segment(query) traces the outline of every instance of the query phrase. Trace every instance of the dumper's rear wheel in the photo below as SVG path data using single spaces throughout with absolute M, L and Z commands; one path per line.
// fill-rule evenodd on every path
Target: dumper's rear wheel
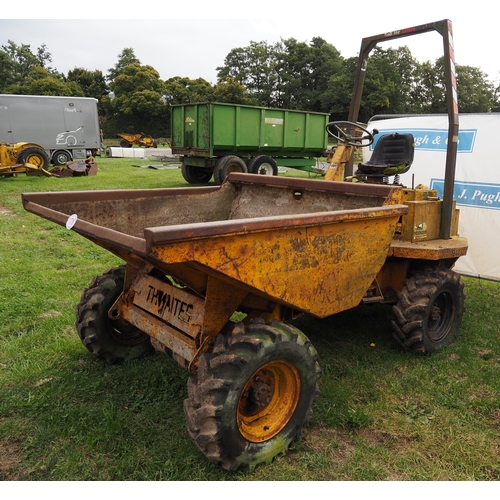
M 188 382 L 188 398 L 184 404 L 188 431 L 195 445 L 214 463 L 221 464 L 225 469 L 252 468 L 263 462 L 269 463 L 276 455 L 286 452 L 290 444 L 297 436 L 311 412 L 311 406 L 319 391 L 317 384 L 320 374 L 316 351 L 305 335 L 295 328 L 278 321 L 273 321 L 268 324 L 256 323 L 245 326 L 237 324 L 232 334 L 218 336 L 212 352 L 203 354 L 200 358 L 198 371 Z
M 214 171 L 214 179 L 216 183 L 220 185 L 230 173 L 234 172 L 241 173 L 248 173 L 248 169 L 246 164 L 240 157 L 232 155 L 228 155 L 221 158 L 217 161 Z
M 404 347 L 411 351 L 424 354 L 430 354 L 453 342 L 459 334 L 464 308 L 465 297 L 463 284 L 458 274 L 446 268 L 428 268 L 417 272 L 410 278 L 405 281 L 405 288 L 398 294 L 399 302 L 392 308 L 396 318 L 393 322 L 394 334 L 395 339 Z
M 121 266 L 117 268 L 111 268 L 102 275 L 94 278 L 89 287 L 83 291 L 80 302 L 77 307 L 76 327 L 79 335 L 85 347 L 97 357 L 105 360 L 110 363 L 119 363 L 131 360 L 153 351 L 149 336 L 126 321 L 122 320 L 111 320 L 108 316 L 108 312 L 123 290 L 125 266 Z
M 183 177 L 188 183 L 193 184 L 204 184 L 208 183 L 211 179 L 213 174 L 212 170 L 208 168 L 197 167 L 189 165 L 182 163 L 181 168 L 181 172 Z

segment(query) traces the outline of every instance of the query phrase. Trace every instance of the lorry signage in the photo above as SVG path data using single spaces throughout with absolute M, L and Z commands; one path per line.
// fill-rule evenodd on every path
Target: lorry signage
M 454 197 L 460 206 L 464 206 L 485 209 L 500 210 L 500 184 L 492 184 L 476 182 L 459 182 L 455 181 Z M 438 193 L 438 196 L 442 196 L 443 186 L 443 179 L 431 179 L 431 189 L 435 189 Z
M 403 129 L 404 128 L 392 129 L 386 127 L 379 129 L 379 134 L 376 135 L 373 143 L 370 147 L 371 152 L 381 136 L 385 134 L 402 133 L 411 133 L 414 137 L 415 150 L 441 151 L 446 152 L 448 139 L 448 129 L 421 128 Z M 458 153 L 472 153 L 474 148 L 474 144 L 477 133 L 477 129 L 471 129 L 465 130 L 461 129 L 458 135 Z
M 496 132 L 500 123 L 500 113 L 460 114 L 460 125 L 458 136 L 456 175 L 453 192 L 453 197 L 460 212 L 459 233 L 469 241 L 469 252 L 459 259 L 454 269 L 462 274 L 500 281 L 500 264 L 495 250 L 500 247 L 500 233 L 494 229 L 500 226 L 500 166 L 495 159 Z M 442 199 L 444 194 L 444 174 L 443 161 L 446 154 L 447 130 L 447 115 L 412 115 L 390 116 L 378 115 L 369 120 L 368 128 L 380 131 L 375 138 L 387 133 L 412 133 L 415 138 L 415 155 L 411 171 L 402 175 L 400 181 L 404 186 L 423 184 L 437 191 L 438 196 Z M 364 161 L 370 156 L 370 151 L 364 148 Z

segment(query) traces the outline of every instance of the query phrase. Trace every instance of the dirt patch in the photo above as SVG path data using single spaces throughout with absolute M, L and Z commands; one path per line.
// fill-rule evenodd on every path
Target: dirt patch
M 10 209 L 9 208 L 0 206 L 0 216 L 5 216 L 14 215 L 14 212 Z
M 304 430 L 299 441 L 297 451 L 288 454 L 283 458 L 293 466 L 304 467 L 315 471 L 315 479 L 320 481 L 327 480 L 341 480 L 345 479 L 344 474 L 342 471 L 345 464 L 351 461 L 355 451 L 355 445 L 346 430 L 340 427 L 331 428 L 331 427 L 316 426 Z
M 405 450 L 414 442 L 419 440 L 418 433 L 392 433 L 380 431 L 369 427 L 365 427 L 356 431 L 357 436 L 362 439 L 370 445 L 384 448 L 390 450 L 395 453 L 399 452 L 399 450 Z
M 40 314 L 39 318 L 43 319 L 47 319 L 58 316 L 62 315 L 63 314 L 59 311 L 55 310 L 51 310 L 44 313 Z
M 0 481 L 18 481 L 22 476 L 22 469 L 20 465 L 20 457 L 22 454 L 16 442 L 7 438 L 0 440 Z
M 345 460 L 353 455 L 355 447 L 348 433 L 342 428 L 326 428 L 320 427 L 318 428 L 310 429 L 307 434 L 303 436 L 303 441 L 305 445 L 313 450 L 317 453 L 325 454 L 326 453 L 339 460 Z

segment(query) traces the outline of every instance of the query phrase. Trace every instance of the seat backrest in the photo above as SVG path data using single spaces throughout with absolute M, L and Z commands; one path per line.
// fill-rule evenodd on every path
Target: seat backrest
M 414 136 L 411 134 L 404 134 L 394 133 L 385 135 L 379 138 L 371 156 L 370 160 L 359 165 L 361 172 L 368 174 L 382 175 L 386 169 L 394 167 L 394 168 L 401 167 L 396 173 L 402 173 L 407 171 L 410 167 L 413 161 L 414 155 Z M 391 175 L 391 173 L 385 173 L 385 175 Z

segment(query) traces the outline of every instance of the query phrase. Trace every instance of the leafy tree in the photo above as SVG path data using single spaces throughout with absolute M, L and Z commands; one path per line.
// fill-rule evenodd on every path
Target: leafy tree
M 31 69 L 29 74 L 21 85 L 16 85 L 10 93 L 28 95 L 64 96 L 76 96 L 83 97 L 84 95 L 79 85 L 75 82 L 65 82 L 62 75 L 49 73 L 45 68 L 39 66 Z
M 93 97 L 97 99 L 100 99 L 108 95 L 110 90 L 106 82 L 105 78 L 100 70 L 90 71 L 86 69 L 74 67 L 74 69 L 69 71 L 66 78 L 68 82 L 76 82 L 83 91 L 84 96 L 89 97 Z
M 299 42 L 292 38 L 282 41 L 283 49 L 281 55 L 281 61 L 279 73 L 280 77 L 283 81 L 281 99 L 282 105 L 287 108 L 322 112 L 326 112 L 330 110 L 325 108 L 322 96 L 328 88 L 329 80 L 333 75 L 341 73 L 343 66 L 343 59 L 335 47 L 319 37 L 314 37 L 309 45 L 304 42 Z
M 307 104 L 303 104 L 308 100 L 309 88 L 311 82 L 310 53 L 309 46 L 304 42 L 298 42 L 295 38 L 290 38 L 275 46 L 275 51 L 274 55 L 277 60 L 276 64 L 277 86 L 273 106 L 282 107 L 289 109 L 307 109 Z
M 329 77 L 326 90 L 322 93 L 321 98 L 322 108 L 325 112 L 329 112 L 331 120 L 343 120 L 347 119 L 353 90 L 354 79 L 358 61 L 356 57 L 351 57 L 343 61 L 342 68 L 339 72 L 333 74 Z
M 165 98 L 169 104 L 182 104 L 212 101 L 214 98 L 214 87 L 208 82 L 202 78 L 199 78 L 194 80 L 184 77 L 177 76 L 167 80 L 165 83 Z
M 229 77 L 236 82 L 244 86 L 252 97 L 256 100 L 257 104 L 264 106 L 271 106 L 275 104 L 277 88 L 277 83 L 279 79 L 279 70 L 278 61 L 276 54 L 279 48 L 279 42 L 276 46 L 268 45 L 266 41 L 258 42 L 251 41 L 249 46 L 245 48 L 238 48 L 231 50 L 225 59 L 224 66 L 216 68 L 218 72 L 217 76 L 219 80 Z
M 498 85 L 498 81 L 495 85 L 495 89 L 494 92 L 495 92 L 493 104 L 492 108 L 492 112 L 500 112 L 500 85 Z
M 385 50 L 376 46 L 368 62 L 366 77 L 359 117 L 360 121 L 366 121 L 372 116 L 378 114 L 397 114 L 410 113 L 412 109 L 412 102 L 415 91 L 419 86 L 418 77 L 418 63 L 412 56 L 407 46 Z
M 478 68 L 466 66 L 457 65 L 457 82 L 458 104 L 459 111 L 465 113 L 476 113 L 491 112 L 495 105 L 495 88 L 493 84 L 487 80 L 487 75 Z
M 340 74 L 343 70 L 344 64 L 344 59 L 336 48 L 321 38 L 315 36 L 310 44 L 311 50 L 311 64 L 310 62 L 311 71 L 310 98 L 309 96 L 310 103 L 308 109 L 316 111 L 321 111 L 328 112 L 329 110 L 322 105 L 322 94 L 327 90 L 329 80 L 331 76 Z
M 163 90 L 163 83 L 160 78 L 158 72 L 151 66 L 147 65 L 143 66 L 138 63 L 133 63 L 124 68 L 121 74 L 116 77 L 113 82 L 111 82 L 110 87 L 117 97 L 120 96 L 137 91 L 139 89 L 145 89 L 160 93 L 161 94 Z
M 7 45 L 3 45 L 2 49 L 9 57 L 13 64 L 13 68 L 16 74 L 20 76 L 27 76 L 32 68 L 38 66 L 45 68 L 49 71 L 53 70 L 49 66 L 48 68 L 47 63 L 52 62 L 52 56 L 44 43 L 37 50 L 35 55 L 31 50 L 30 45 L 23 44 L 18 45 L 9 39 Z
M 112 135 L 118 132 L 141 132 L 155 136 L 164 136 L 167 125 L 166 103 L 164 97 L 164 83 L 159 77 L 159 73 L 150 65 L 143 66 L 137 63 L 133 63 L 123 68 L 122 72 L 110 83 L 110 88 L 114 93 L 114 97 L 110 102 L 110 116 L 105 128 L 106 135 Z
M 244 86 L 228 77 L 225 77 L 217 82 L 217 84 L 213 90 L 213 100 L 217 102 L 239 104 L 252 104 L 253 102 Z
M 140 61 L 135 55 L 133 48 L 124 48 L 118 56 L 118 60 L 113 68 L 108 69 L 108 73 L 106 77 L 108 81 L 112 81 L 118 76 L 123 73 L 124 69 L 128 66 L 132 64 L 140 64 Z
M 26 83 L 26 80 L 35 68 L 45 68 L 48 74 L 55 75 L 58 73 L 46 64 L 52 62 L 52 57 L 45 44 L 41 45 L 34 54 L 29 45 L 24 44 L 18 45 L 9 39 L 7 45 L 2 45 L 0 53 L 0 60 L 1 64 L 0 75 L 2 76 L 0 85 L 2 92 L 9 93 L 25 93 L 20 91 L 19 87 Z
M 245 87 L 255 103 L 259 105 L 316 111 L 325 111 L 322 95 L 328 88 L 328 82 L 331 75 L 342 70 L 342 63 L 343 59 L 334 47 L 321 38 L 315 36 L 310 44 L 292 38 L 270 45 L 265 42 L 251 42 L 248 47 L 233 49 L 225 59 L 224 66 L 217 68 L 219 80 L 228 77 Z
M 473 113 L 490 112 L 494 109 L 496 100 L 494 84 L 488 81 L 487 75 L 478 68 L 467 66 L 456 65 L 456 70 L 458 101 L 459 112 L 466 113 Z M 432 63 L 428 62 L 422 64 L 418 70 L 419 78 L 419 87 L 415 94 L 417 98 L 412 108 L 413 113 L 447 113 L 444 61 L 444 56 Z
M 444 57 L 432 62 L 417 63 L 407 47 L 385 50 L 376 47 L 369 60 L 360 111 L 359 120 L 364 121 L 377 114 L 392 114 L 447 113 L 444 72 Z M 464 112 L 490 112 L 498 102 L 493 84 L 487 80 L 487 76 L 477 68 L 456 65 L 459 111 Z M 345 119 L 349 108 L 355 71 L 357 64 L 357 57 L 346 61 L 343 72 L 330 77 L 329 88 L 323 95 L 324 102 L 328 103 L 334 119 Z
M 446 93 L 444 83 L 444 67 L 442 66 L 443 60 L 434 64 L 429 61 L 421 63 L 417 71 L 417 76 L 418 84 L 414 92 L 414 100 L 412 108 L 412 112 L 417 114 L 422 113 L 437 113 L 446 112 Z
M 0 93 L 8 93 L 10 88 L 15 82 L 14 72 L 12 68 L 13 63 L 9 56 L 5 51 L 1 50 L 0 53 Z

